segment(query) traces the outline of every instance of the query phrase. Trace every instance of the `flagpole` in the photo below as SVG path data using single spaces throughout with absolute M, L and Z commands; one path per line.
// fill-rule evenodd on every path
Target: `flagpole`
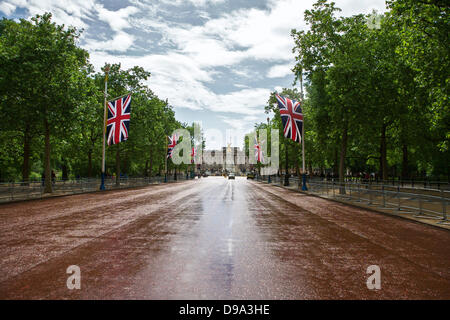
M 300 76 L 301 96 L 301 104 L 303 117 L 302 128 L 302 191 L 307 191 L 306 180 L 305 159 L 305 137 L 304 132 L 305 128 L 304 113 L 303 107 L 304 108 L 303 84 L 303 80 L 302 71 L 301 69 Z
M 302 137 L 303 141 L 302 142 L 302 172 L 305 173 L 305 148 L 304 139 L 305 141 L 304 136 L 304 122 L 303 120 L 302 129 Z
M 270 119 L 271 118 L 267 117 L 267 136 L 268 138 L 270 124 L 268 123 L 270 123 Z M 270 185 L 271 181 L 271 173 L 272 172 L 268 171 L 268 182 Z M 268 147 L 269 143 L 269 139 L 267 138 L 268 142 L 267 140 L 267 157 L 268 159 L 269 157 L 269 152 Z M 267 163 L 269 163 L 269 158 L 267 161 Z M 271 138 L 272 140 L 272 135 Z
M 168 168 L 167 163 L 167 154 L 168 138 L 166 134 L 166 146 L 165 161 L 165 173 L 164 182 L 167 183 Z
M 104 116 L 103 129 L 102 150 L 102 164 L 101 183 L 100 190 L 105 190 L 105 144 L 106 128 L 107 108 L 107 85 L 109 69 L 109 65 L 105 65 L 105 79 L 104 100 Z

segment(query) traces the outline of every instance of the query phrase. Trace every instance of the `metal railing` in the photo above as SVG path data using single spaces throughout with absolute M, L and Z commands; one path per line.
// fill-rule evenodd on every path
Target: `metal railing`
M 14 182 L 0 183 L 0 203 L 32 199 L 40 199 L 50 196 L 67 195 L 84 193 L 98 191 L 101 181 L 99 178 L 80 178 L 82 179 L 64 180 L 57 180 L 52 183 L 52 188 L 53 192 L 49 194 L 44 193 L 44 186 L 41 181 L 19 182 Z M 168 183 L 190 179 L 190 177 L 183 173 L 177 175 L 176 181 L 173 174 L 167 176 L 167 179 L 163 176 L 150 177 L 128 178 L 124 177 L 119 179 L 118 185 L 115 178 L 105 178 L 105 186 L 106 190 L 121 189 L 128 188 L 141 187 L 153 184 Z
M 345 182 L 350 182 L 366 184 L 369 183 L 375 185 L 382 185 L 399 186 L 405 188 L 431 189 L 440 190 L 450 190 L 450 181 L 434 180 L 429 180 L 425 179 L 419 180 L 414 179 L 406 180 L 395 178 L 384 180 L 372 177 L 368 179 L 361 177 L 345 177 Z M 336 177 L 327 177 L 312 176 L 308 177 L 309 181 L 337 181 L 340 180 Z
M 450 224 L 447 212 L 447 208 L 450 201 L 450 191 L 442 189 L 421 188 L 408 186 L 408 187 L 397 185 L 385 184 L 373 182 L 365 182 L 345 181 L 342 183 L 333 180 L 309 179 L 307 180 L 308 193 L 316 194 L 325 197 L 357 204 L 362 204 L 392 211 L 399 214 L 411 214 L 418 218 L 435 219 L 441 221 L 438 223 Z M 300 190 L 301 186 L 301 180 L 297 177 L 289 177 L 289 188 L 295 190 Z M 271 184 L 282 186 L 284 185 L 284 176 L 271 176 Z M 268 183 L 268 177 L 263 176 L 259 176 L 256 180 Z

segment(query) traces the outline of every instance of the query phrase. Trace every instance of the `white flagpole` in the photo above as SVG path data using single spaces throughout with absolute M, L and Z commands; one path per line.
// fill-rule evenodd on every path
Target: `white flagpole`
M 304 139 L 305 141 L 304 136 L 304 123 L 303 121 L 302 128 L 302 141 L 303 139 L 302 144 L 302 170 L 304 174 L 305 172 L 305 148 Z
M 302 128 L 302 190 L 305 191 L 307 190 L 306 181 L 305 158 L 305 137 L 304 133 L 305 129 L 304 112 L 303 110 L 304 106 L 303 84 L 303 78 L 302 69 L 300 73 L 301 99 L 301 105 L 303 117 Z
M 107 85 L 109 69 L 109 65 L 106 65 L 105 70 L 105 79 L 104 100 L 104 117 L 103 128 L 102 159 L 102 164 L 101 183 L 100 190 L 105 190 L 105 139 L 106 133 L 107 103 Z
M 165 169 L 164 182 L 167 183 L 168 169 L 167 161 L 168 155 L 167 156 L 168 150 L 168 136 L 166 135 L 165 134 L 166 138 L 166 147 L 165 152 L 166 150 L 165 155 Z

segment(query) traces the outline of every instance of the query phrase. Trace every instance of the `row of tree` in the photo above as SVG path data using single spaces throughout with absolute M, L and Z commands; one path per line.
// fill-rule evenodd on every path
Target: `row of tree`
M 305 11 L 305 20 L 309 26 L 309 31 L 292 30 L 297 63 L 293 71 L 299 81 L 302 74 L 306 81 L 306 97 L 303 104 L 303 112 L 305 116 L 305 141 L 307 166 L 309 170 L 331 171 L 342 180 L 347 173 L 376 172 L 381 178 L 398 177 L 405 179 L 417 178 L 450 179 L 449 140 L 450 136 L 449 77 L 449 16 L 450 8 L 447 2 L 436 0 L 432 1 L 400 0 L 388 2 L 388 10 L 385 14 L 359 15 L 348 17 L 338 17 L 339 10 L 332 1 L 318 0 L 311 10 Z M 284 138 L 280 157 L 285 161 L 287 147 L 289 167 L 298 169 L 301 158 L 300 146 Z M 298 89 L 284 89 L 281 93 L 293 99 L 301 99 Z M 276 111 L 274 94 L 272 93 L 265 111 Z M 281 120 L 278 112 L 270 125 L 281 129 Z M 264 128 L 267 124 L 261 123 L 256 128 Z
M 51 176 L 53 170 L 64 179 L 76 177 L 90 177 L 99 176 L 101 169 L 105 72 L 95 72 L 88 59 L 88 52 L 76 45 L 80 34 L 76 29 L 52 23 L 50 13 L 27 20 L 15 21 L 4 19 L 0 22 L 0 110 L 2 117 L 0 124 L 0 181 L 21 180 L 27 183 L 30 179 L 45 176 L 46 191 L 51 191 Z M 177 122 L 173 109 L 167 102 L 158 98 L 144 83 L 151 74 L 138 66 L 124 71 L 120 64 L 112 64 L 110 68 L 108 80 L 108 98 L 114 98 L 132 91 L 131 117 L 128 141 L 107 148 L 106 161 L 107 175 L 115 174 L 118 180 L 121 173 L 129 175 L 149 176 L 162 173 L 165 165 L 166 136 L 176 128 L 189 126 Z

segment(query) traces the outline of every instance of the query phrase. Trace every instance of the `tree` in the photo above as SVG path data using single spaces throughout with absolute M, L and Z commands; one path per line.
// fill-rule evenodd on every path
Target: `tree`
M 449 74 L 450 66 L 450 57 L 449 36 L 450 26 L 449 21 L 450 7 L 446 1 L 440 0 L 424 0 L 420 1 L 408 0 L 387 1 L 390 12 L 390 20 L 399 33 L 401 44 L 397 48 L 399 59 L 414 71 L 414 80 L 416 91 L 420 96 L 414 96 L 416 100 L 420 101 L 420 113 L 426 116 L 425 122 L 421 122 L 421 127 L 427 137 L 427 140 L 437 147 L 438 151 L 432 151 L 433 155 L 429 161 L 434 164 L 435 172 L 446 172 L 450 180 L 450 153 L 449 149 L 450 131 L 450 107 L 448 101 L 450 90 Z
M 21 171 L 23 180 L 27 182 L 32 167 L 34 177 L 42 172 L 41 165 L 45 168 L 45 192 L 51 192 L 51 169 L 60 168 L 63 179 L 83 175 L 92 176 L 95 169 L 99 167 L 101 157 L 104 101 L 104 72 L 95 73 L 88 61 L 88 53 L 75 44 L 80 33 L 75 29 L 57 25 L 51 22 L 51 14 L 37 15 L 29 21 L 23 20 L 19 22 L 5 19 L 0 21 L 0 109 L 4 117 L 0 125 L 1 130 L 0 159 L 2 165 L 0 169 L 0 179 L 16 179 Z M 182 125 L 175 119 L 175 113 L 169 103 L 158 98 L 144 82 L 151 76 L 149 72 L 137 66 L 127 70 L 122 69 L 120 64 L 113 64 L 109 73 L 108 94 L 110 100 L 130 92 L 132 93 L 132 111 L 129 138 L 127 142 L 108 148 L 107 164 L 110 168 L 115 166 L 118 184 L 121 169 L 127 173 L 139 175 L 153 175 L 156 167 L 163 168 L 167 148 L 165 136 Z
M 333 106 L 327 110 L 330 116 L 332 126 L 336 133 L 340 135 L 341 143 L 339 165 L 339 179 L 342 184 L 345 173 L 345 163 L 350 130 L 352 130 L 355 122 L 359 121 L 357 115 L 363 114 L 356 109 L 360 106 L 361 98 L 364 102 L 363 91 L 360 86 L 364 83 L 365 65 L 360 63 L 365 48 L 364 33 L 364 21 L 362 15 L 349 18 L 336 18 L 334 14 L 341 9 L 336 8 L 333 3 L 328 4 L 325 0 L 320 0 L 314 5 L 314 9 L 305 11 L 305 21 L 312 26 L 309 32 L 292 30 L 295 43 L 294 52 L 298 52 L 296 70 L 304 70 L 308 79 L 312 79 L 314 73 L 325 74 L 326 84 L 326 89 L 329 93 L 330 99 Z M 342 187 L 340 192 L 346 192 Z
M 51 175 L 51 135 L 57 135 L 67 130 L 72 122 L 76 120 L 79 98 L 77 89 L 84 76 L 83 69 L 87 67 L 88 52 L 76 46 L 76 39 L 80 36 L 75 28 L 70 27 L 65 29 L 64 25 L 57 25 L 51 22 L 51 13 L 33 17 L 31 22 L 22 19 L 18 24 L 8 22 L 2 30 L 1 41 L 2 55 L 5 59 L 1 68 L 7 72 L 2 72 L 1 87 L 9 101 L 13 100 L 17 101 L 14 105 L 24 117 L 22 123 L 17 122 L 24 131 L 24 149 L 26 149 L 27 141 L 27 130 L 33 126 L 37 126 L 44 135 L 45 146 L 44 153 L 45 175 L 45 192 L 52 192 Z
M 448 19 L 449 8 L 440 1 L 419 1 L 401 0 L 389 2 L 390 11 L 382 15 L 377 15 L 380 25 L 374 28 L 366 22 L 377 13 L 368 16 L 336 17 L 338 10 L 335 5 L 324 0 L 318 0 L 312 10 L 305 10 L 305 20 L 311 26 L 309 31 L 292 30 L 297 63 L 293 71 L 296 75 L 302 70 L 306 75 L 307 100 L 305 104 L 306 138 L 315 141 L 307 144 L 307 150 L 316 166 L 335 167 L 339 161 L 339 178 L 343 182 L 345 169 L 359 171 L 378 170 L 382 179 L 388 179 L 388 172 L 396 176 L 396 168 L 400 163 L 403 178 L 411 177 L 411 170 L 426 173 L 433 173 L 437 176 L 445 171 L 450 179 L 448 143 L 449 130 L 448 89 Z

